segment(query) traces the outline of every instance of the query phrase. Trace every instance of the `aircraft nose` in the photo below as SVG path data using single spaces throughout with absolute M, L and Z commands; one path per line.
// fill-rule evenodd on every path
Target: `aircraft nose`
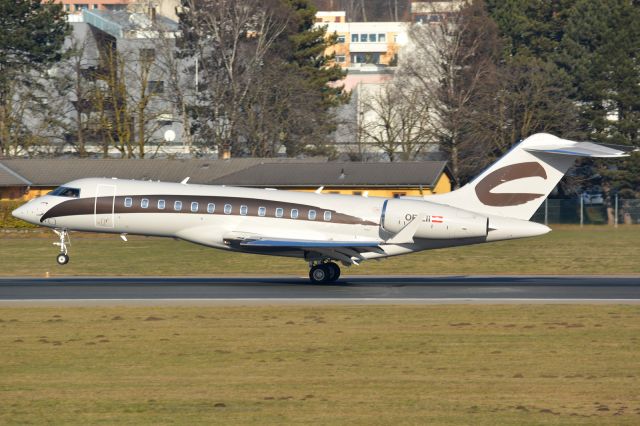
M 29 222 L 30 217 L 29 213 L 30 209 L 28 205 L 30 203 L 26 203 L 28 204 L 23 205 L 12 211 L 12 215 L 17 218 L 25 221 Z

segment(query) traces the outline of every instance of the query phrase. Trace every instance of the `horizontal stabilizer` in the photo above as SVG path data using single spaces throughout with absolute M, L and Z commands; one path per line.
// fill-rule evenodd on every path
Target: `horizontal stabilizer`
M 628 156 L 630 152 L 634 150 L 634 147 L 607 146 L 589 142 L 575 142 L 566 140 L 558 139 L 558 143 L 553 145 L 525 147 L 524 150 L 531 152 L 539 152 L 562 155 L 586 157 L 611 158 L 623 157 Z

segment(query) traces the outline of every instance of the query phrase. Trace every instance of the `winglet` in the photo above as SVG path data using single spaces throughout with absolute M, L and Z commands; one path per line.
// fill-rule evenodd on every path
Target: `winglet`
M 390 244 L 410 244 L 414 243 L 413 237 L 417 231 L 420 224 L 422 220 L 422 217 L 417 215 L 408 224 L 392 237 L 384 242 Z
M 186 185 L 190 178 L 191 177 L 187 177 L 184 179 L 179 183 L 184 184 Z
M 317 194 L 321 194 L 323 189 L 324 189 L 324 186 L 321 186 L 317 188 L 314 192 Z

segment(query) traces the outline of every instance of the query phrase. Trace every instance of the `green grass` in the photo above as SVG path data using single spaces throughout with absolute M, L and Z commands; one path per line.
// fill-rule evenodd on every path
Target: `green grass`
M 0 424 L 347 424 L 370 425 L 409 424 L 557 424 L 630 425 L 640 423 L 640 306 L 586 305 L 511 305 L 491 306 L 439 305 L 435 306 L 251 307 L 184 307 L 0 308 Z
M 72 234 L 72 244 L 70 248 L 71 262 L 65 266 L 58 266 L 55 262 L 56 248 L 50 244 L 57 239 L 53 233 L 0 233 L 1 276 L 32 275 L 132 275 L 287 275 L 306 276 L 308 269 L 303 260 L 241 254 L 207 248 L 175 240 L 130 236 L 127 244 L 115 235 L 105 236 L 86 234 Z M 344 268 L 344 275 L 355 274 L 640 274 L 640 226 L 621 226 L 617 228 L 602 226 L 558 226 L 550 233 L 542 237 L 430 251 L 365 263 L 358 267 Z

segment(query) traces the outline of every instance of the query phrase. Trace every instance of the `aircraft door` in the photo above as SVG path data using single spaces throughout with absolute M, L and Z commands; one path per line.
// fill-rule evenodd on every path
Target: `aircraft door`
M 98 228 L 114 228 L 114 209 L 116 185 L 109 185 L 99 184 L 97 186 L 94 209 L 95 226 Z

